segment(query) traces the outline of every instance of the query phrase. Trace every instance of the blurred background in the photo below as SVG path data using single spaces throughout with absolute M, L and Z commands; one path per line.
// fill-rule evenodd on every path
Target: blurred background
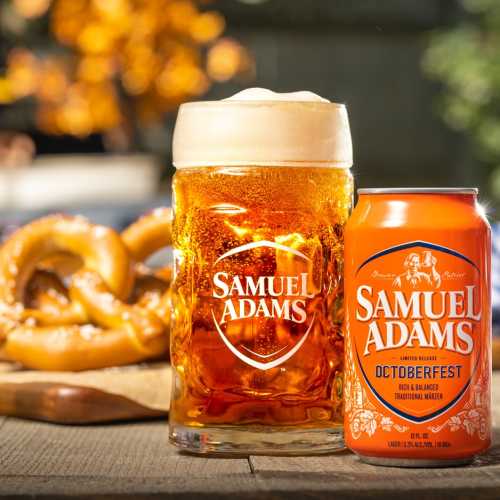
M 84 213 L 96 221 L 120 228 L 149 207 L 169 203 L 171 174 L 171 138 L 177 107 L 182 101 L 222 98 L 251 85 L 282 91 L 308 89 L 348 105 L 355 148 L 355 176 L 359 186 L 478 186 L 492 215 L 500 199 L 500 1 L 496 0 L 328 0 L 147 0 L 0 0 L 0 223 L 6 230 L 41 214 L 56 210 Z
M 355 150 L 354 173 L 358 187 L 407 186 L 479 186 L 482 201 L 493 223 L 500 200 L 500 0 L 489 0 L 231 0 L 0 0 L 0 239 L 24 222 L 54 211 L 84 214 L 96 222 L 121 229 L 151 207 L 170 204 L 171 142 L 177 108 L 183 101 L 224 98 L 246 87 L 258 86 L 280 91 L 306 89 L 348 105 Z M 500 320 L 500 228 L 495 226 L 494 297 L 496 319 Z

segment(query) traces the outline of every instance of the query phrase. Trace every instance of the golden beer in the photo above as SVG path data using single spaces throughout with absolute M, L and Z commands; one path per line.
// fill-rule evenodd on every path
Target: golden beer
M 175 376 L 170 418 L 170 437 L 175 444 L 195 452 L 294 453 L 329 451 L 342 446 L 343 304 L 343 230 L 351 207 L 352 191 L 349 152 L 346 160 L 319 162 L 313 155 L 310 165 L 299 160 L 278 162 L 269 150 L 270 163 L 264 165 L 262 159 L 247 156 L 248 165 L 236 164 L 220 147 L 221 166 L 210 149 L 207 154 L 212 165 L 187 165 L 175 157 L 177 169 L 174 181 L 174 322 L 171 338 L 171 353 Z M 293 107 L 306 114 L 319 107 L 319 123 L 345 110 L 342 106 L 323 102 L 245 102 L 237 101 L 189 104 L 207 115 L 207 108 L 218 107 L 212 130 L 221 128 L 219 120 L 229 120 L 239 128 L 238 137 L 224 137 L 229 145 L 248 140 L 244 109 L 241 124 L 226 116 L 224 108 L 265 106 L 288 126 L 279 109 Z M 285 149 L 288 140 L 285 133 L 275 138 L 277 148 Z M 213 147 L 213 136 L 210 146 L 194 144 L 201 152 Z M 330 146 L 338 156 L 338 147 Z

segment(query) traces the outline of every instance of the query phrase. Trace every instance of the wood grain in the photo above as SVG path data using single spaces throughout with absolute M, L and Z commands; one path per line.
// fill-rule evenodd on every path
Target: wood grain
M 495 431 L 495 443 L 485 455 L 477 458 L 472 466 L 456 468 L 436 469 L 410 469 L 377 467 L 362 463 L 350 451 L 329 456 L 315 457 L 250 457 L 252 469 L 259 479 L 259 487 L 264 491 L 287 491 L 294 492 L 298 490 L 316 495 L 328 492 L 344 495 L 354 492 L 360 497 L 399 498 L 403 491 L 406 498 L 442 498 L 445 493 L 452 498 L 466 498 L 472 495 L 477 498 L 497 498 L 500 490 L 500 430 Z
M 128 478 L 156 478 L 161 477 L 196 478 L 209 478 L 213 476 L 250 472 L 247 458 L 225 459 L 199 458 L 180 454 L 167 442 L 168 428 L 166 421 L 162 422 L 89 426 L 84 427 L 62 426 L 18 420 L 9 418 L 0 430 L 0 441 L 1 445 L 0 464 L 1 476 L 89 477 Z
M 193 499 L 257 499 L 261 500 L 283 498 L 290 498 L 290 493 L 268 495 L 258 490 L 258 483 L 255 477 L 250 474 L 235 474 L 229 473 L 223 477 L 217 475 L 210 478 L 199 478 L 195 476 L 165 476 L 154 478 L 143 478 L 135 477 L 118 479 L 106 477 L 49 477 L 31 476 L 23 478 L 19 477 L 3 477 L 0 486 L 0 495 L 18 499 L 24 499 L 43 498 L 53 500 L 64 499 L 77 500 L 81 499 L 90 500 L 113 500 L 124 499 L 143 500 L 180 499 L 184 500 Z M 295 498 L 303 498 L 299 495 Z

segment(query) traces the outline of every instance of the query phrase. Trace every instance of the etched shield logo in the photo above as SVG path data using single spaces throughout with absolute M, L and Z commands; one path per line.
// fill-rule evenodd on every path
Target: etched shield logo
M 276 242 L 263 240 L 246 244 L 232 249 L 219 256 L 213 266 L 211 314 L 216 331 L 223 343 L 235 356 L 248 365 L 259 370 L 267 370 L 277 367 L 293 357 L 307 340 L 314 325 L 315 314 L 308 311 L 311 300 L 318 292 L 317 287 L 312 281 L 312 272 L 313 260 L 307 255 L 297 249 Z

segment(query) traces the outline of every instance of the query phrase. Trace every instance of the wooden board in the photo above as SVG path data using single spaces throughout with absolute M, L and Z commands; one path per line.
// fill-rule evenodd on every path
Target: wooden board
M 493 368 L 496 369 L 500 369 L 500 337 L 496 336 L 493 337 L 492 350 L 492 354 Z
M 0 415 L 14 416 L 65 424 L 83 424 L 162 417 L 167 415 L 169 404 L 171 385 L 171 367 L 165 363 L 158 363 L 75 373 L 63 372 L 41 372 L 21 370 L 14 365 L 5 363 L 0 365 Z

